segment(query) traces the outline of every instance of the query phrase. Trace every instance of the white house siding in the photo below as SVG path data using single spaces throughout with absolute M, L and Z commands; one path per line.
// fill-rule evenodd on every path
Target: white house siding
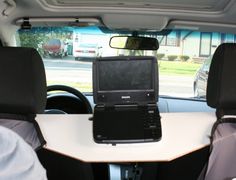
M 160 46 L 159 50 L 158 48 L 158 53 L 162 54 L 162 53 L 166 55 L 164 56 L 173 55 L 180 55 L 181 50 L 180 47 L 168 46 Z
M 199 57 L 200 45 L 200 33 L 198 32 L 194 32 L 188 36 L 185 40 L 181 40 L 181 47 L 183 54 L 181 55 L 187 55 L 191 57 L 191 58 L 195 57 Z

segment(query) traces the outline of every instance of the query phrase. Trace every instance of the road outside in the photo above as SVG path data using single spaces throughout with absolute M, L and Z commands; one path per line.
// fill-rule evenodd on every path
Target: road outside
M 177 97 L 193 97 L 193 77 L 185 76 L 181 76 L 165 75 L 161 75 L 160 73 L 159 82 L 159 94 L 161 95 L 165 95 Z
M 47 80 L 49 81 L 62 82 L 66 82 L 79 83 L 92 82 L 92 63 L 90 62 L 85 62 L 72 60 L 68 60 L 48 59 L 44 59 L 44 63 L 46 71 Z
M 82 91 L 92 91 L 92 62 L 86 61 L 77 61 L 73 60 L 73 57 L 67 57 L 64 59 L 44 59 L 44 62 L 46 70 L 46 74 L 49 84 L 68 84 L 73 86 L 75 85 L 79 86 L 83 86 L 85 83 L 88 87 L 80 89 Z M 159 81 L 159 89 L 160 95 L 166 95 L 180 97 L 193 97 L 193 78 L 195 77 L 190 76 L 186 76 L 164 75 L 160 74 Z

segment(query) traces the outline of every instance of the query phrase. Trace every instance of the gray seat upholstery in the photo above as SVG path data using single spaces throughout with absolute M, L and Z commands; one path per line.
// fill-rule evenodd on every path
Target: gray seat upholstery
M 209 73 L 207 89 L 207 104 L 212 107 L 216 109 L 217 120 L 212 128 L 211 143 L 209 160 L 199 179 L 212 180 L 228 180 L 236 178 L 236 158 L 235 154 L 236 148 L 236 44 L 230 43 L 226 43 L 228 44 L 223 44 L 218 47 L 213 57 L 212 62 Z M 232 116 L 234 117 L 227 117 Z
M 0 179 L 3 180 L 47 180 L 46 173 L 45 169 L 42 166 L 39 161 L 36 154 L 32 148 L 21 138 L 17 134 L 10 130 L 6 128 L 0 126 L 0 170 L 1 168 Z
M 0 47 L 0 82 L 1 86 L 0 91 L 0 125 L 11 129 L 20 135 L 24 139 L 35 149 L 40 148 L 45 142 L 43 138 L 40 130 L 35 119 L 35 115 L 39 113 L 43 113 L 46 105 L 46 79 L 44 67 L 42 60 L 40 56 L 36 50 L 31 48 L 13 47 Z

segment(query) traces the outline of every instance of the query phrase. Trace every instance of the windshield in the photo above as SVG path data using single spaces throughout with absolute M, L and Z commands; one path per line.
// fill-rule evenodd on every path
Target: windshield
M 114 49 L 108 46 L 111 36 L 123 35 L 112 32 L 106 33 L 97 27 L 35 27 L 30 30 L 19 30 L 16 34 L 17 45 L 19 46 L 36 48 L 42 57 L 45 66 L 48 85 L 57 84 L 67 85 L 76 88 L 82 92 L 92 92 L 92 63 L 96 57 L 117 56 L 124 56 L 128 55 L 137 56 L 154 56 L 158 59 L 159 75 L 159 94 L 166 96 L 186 98 L 205 98 L 207 79 L 212 55 L 217 47 L 222 43 L 227 42 L 235 42 L 236 36 L 233 34 L 228 34 L 213 32 L 201 32 L 189 30 L 172 30 L 168 35 L 148 34 L 148 33 L 141 36 L 154 37 L 159 40 L 160 47 L 157 51 L 131 50 Z

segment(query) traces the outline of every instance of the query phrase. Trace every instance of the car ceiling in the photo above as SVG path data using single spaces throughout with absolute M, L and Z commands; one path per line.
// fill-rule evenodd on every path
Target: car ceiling
M 147 30 L 157 30 L 159 31 L 166 28 L 188 29 L 210 31 L 210 30 L 230 32 L 235 32 L 236 26 L 236 0 L 155 0 L 78 0 L 0 0 L 0 9 L 1 13 L 0 20 L 0 35 L 2 35 L 1 31 L 4 23 L 6 27 L 15 24 L 17 20 L 24 17 L 35 18 L 41 18 L 41 20 L 46 22 L 48 18 L 54 18 L 71 17 L 75 18 L 80 17 L 98 18 L 104 24 L 111 29 L 123 29 L 138 30 L 142 29 Z

